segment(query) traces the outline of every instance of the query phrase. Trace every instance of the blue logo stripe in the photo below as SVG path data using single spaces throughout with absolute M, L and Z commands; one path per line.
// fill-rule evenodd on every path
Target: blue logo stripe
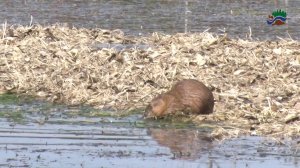
M 269 24 L 273 24 L 276 20 L 281 20 L 283 22 L 287 21 L 286 20 L 286 18 L 281 16 L 278 16 L 276 17 L 272 20 L 267 20 L 268 25 Z

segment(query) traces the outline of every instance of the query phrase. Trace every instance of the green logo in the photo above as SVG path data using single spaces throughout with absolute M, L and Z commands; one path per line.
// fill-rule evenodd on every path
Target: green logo
M 284 11 L 280 9 L 276 10 L 278 11 L 273 11 L 271 16 L 270 14 L 267 21 L 267 25 L 268 24 L 273 26 L 274 25 L 281 25 L 285 24 L 286 20 L 287 13 Z

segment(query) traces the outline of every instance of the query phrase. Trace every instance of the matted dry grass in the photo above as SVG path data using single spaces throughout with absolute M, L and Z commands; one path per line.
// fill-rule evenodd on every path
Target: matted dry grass
M 250 41 L 239 39 L 230 39 L 222 35 L 215 35 L 207 32 L 188 34 L 167 35 L 156 33 L 148 37 L 131 37 L 118 30 L 113 31 L 98 29 L 82 29 L 70 28 L 58 25 L 46 27 L 37 25 L 30 27 L 4 27 L 0 33 L 1 37 L 0 42 L 0 90 L 33 95 L 52 101 L 61 102 L 69 104 L 87 104 L 99 108 L 108 109 L 127 110 L 144 107 L 157 94 L 167 90 L 177 81 L 184 78 L 194 78 L 202 81 L 212 89 L 216 100 L 215 113 L 207 116 L 198 116 L 193 118 L 194 122 L 209 121 L 217 121 L 233 128 L 225 131 L 221 126 L 212 133 L 216 137 L 222 137 L 226 135 L 237 136 L 241 134 L 269 135 L 279 137 L 300 137 L 300 41 L 286 40 L 282 39 L 276 42 L 266 41 Z

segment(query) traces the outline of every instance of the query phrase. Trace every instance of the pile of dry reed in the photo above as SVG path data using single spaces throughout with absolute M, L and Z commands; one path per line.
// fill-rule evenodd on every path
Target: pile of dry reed
M 29 27 L 4 27 L 0 34 L 0 90 L 33 95 L 52 101 L 70 104 L 87 104 L 99 108 L 108 109 L 127 110 L 144 107 L 157 94 L 167 90 L 177 81 L 184 78 L 194 78 L 202 81 L 213 90 L 216 101 L 215 113 L 207 116 L 199 116 L 194 118 L 194 122 L 209 121 L 218 121 L 232 127 L 231 131 L 225 130 L 221 127 L 213 132 L 216 137 L 229 134 L 231 135 L 250 134 L 278 136 L 299 137 L 300 131 L 300 42 L 291 40 L 267 41 L 248 41 L 240 39 L 230 39 L 223 35 L 215 35 L 207 32 L 199 33 L 168 35 L 156 33 L 148 37 L 131 37 L 118 30 L 113 31 L 98 29 L 70 28 L 58 25 L 46 27 L 36 25 Z

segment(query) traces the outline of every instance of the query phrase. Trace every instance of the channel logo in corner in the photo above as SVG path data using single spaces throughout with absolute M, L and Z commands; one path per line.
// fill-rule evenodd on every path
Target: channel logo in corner
M 286 20 L 287 13 L 284 11 L 280 9 L 276 11 L 273 11 L 271 16 L 270 14 L 269 17 L 267 21 L 267 24 L 270 25 L 281 25 L 285 24 Z

